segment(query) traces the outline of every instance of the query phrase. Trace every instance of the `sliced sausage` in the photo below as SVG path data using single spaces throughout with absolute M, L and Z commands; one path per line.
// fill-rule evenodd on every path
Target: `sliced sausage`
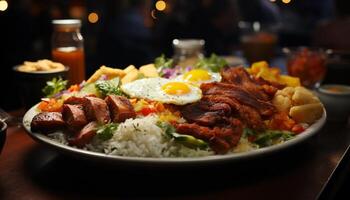
M 66 123 L 67 124 L 69 129 L 79 129 L 86 125 L 88 122 L 84 113 L 82 105 L 74 105 L 64 104 L 62 113 L 63 119 Z
M 83 104 L 84 102 L 84 97 L 97 97 L 93 94 L 88 94 L 90 95 L 87 95 L 83 97 L 71 96 L 64 101 L 64 104 L 72 104 L 74 105 L 79 104 Z
M 82 104 L 84 103 L 84 99 L 85 98 L 81 97 L 72 96 L 68 98 L 64 101 L 64 104 L 74 104 L 72 105 L 77 104 Z
M 84 104 L 83 102 L 84 109 L 86 116 L 89 121 L 96 121 L 104 124 L 109 122 L 110 120 L 110 115 L 108 107 L 106 102 L 103 100 L 99 98 L 95 97 L 84 97 Z
M 133 107 L 128 99 L 122 96 L 112 95 L 108 95 L 105 100 L 109 108 L 111 116 L 112 121 L 115 122 L 123 122 L 127 119 L 130 118 L 134 118 L 136 115 L 135 111 Z
M 74 138 L 70 139 L 69 140 L 70 145 L 76 146 L 81 148 L 82 147 L 91 142 L 91 141 L 96 134 L 98 123 L 95 121 L 93 121 L 84 126 L 84 127 Z
M 31 131 L 36 132 L 40 132 L 47 133 L 55 131 L 59 129 L 61 129 L 65 128 L 65 123 L 62 117 L 62 114 L 58 112 L 43 112 L 34 116 L 31 123 Z

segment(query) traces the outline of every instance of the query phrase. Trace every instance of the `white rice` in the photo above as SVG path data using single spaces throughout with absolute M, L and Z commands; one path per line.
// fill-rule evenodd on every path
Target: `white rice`
M 157 116 L 148 116 L 146 117 L 133 119 L 129 119 L 119 125 L 112 138 L 106 141 L 102 141 L 96 136 L 91 143 L 86 145 L 84 149 L 97 152 L 102 152 L 110 155 L 114 155 L 136 157 L 196 157 L 213 155 L 215 153 L 211 150 L 193 149 L 177 143 L 164 135 L 163 130 L 156 125 L 158 118 Z M 53 139 L 64 144 L 69 144 L 62 133 L 54 133 L 49 135 Z

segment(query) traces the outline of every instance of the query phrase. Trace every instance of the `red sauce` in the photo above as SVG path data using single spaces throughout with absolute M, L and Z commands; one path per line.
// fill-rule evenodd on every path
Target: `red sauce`
M 287 65 L 289 75 L 297 77 L 299 77 L 303 86 L 309 87 L 313 87 L 315 84 L 320 82 L 324 78 L 326 71 L 326 59 L 325 55 L 320 52 L 314 51 L 312 51 L 306 48 L 304 48 L 299 51 L 295 52 L 288 60 Z
M 68 75 L 68 79 L 70 84 L 78 84 L 85 80 L 85 62 L 84 53 L 83 49 L 79 49 L 74 47 L 66 47 L 62 48 L 58 48 L 53 50 L 52 53 L 52 58 L 54 61 L 59 62 L 69 67 Z

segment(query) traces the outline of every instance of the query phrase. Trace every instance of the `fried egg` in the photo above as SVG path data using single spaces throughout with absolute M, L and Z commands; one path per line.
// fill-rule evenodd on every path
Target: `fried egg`
M 221 75 L 218 73 L 210 72 L 206 70 L 202 69 L 194 69 L 182 74 L 184 75 L 177 76 L 177 77 L 173 79 L 179 81 L 187 82 L 199 85 L 202 83 L 219 82 L 221 81 Z
M 164 103 L 179 105 L 183 105 L 195 102 L 201 99 L 202 95 L 201 90 L 197 87 L 189 83 L 185 82 L 178 81 L 162 78 L 157 77 L 153 78 L 147 78 L 141 79 L 125 84 L 121 86 L 122 91 L 128 95 L 133 98 L 139 98 L 157 101 Z

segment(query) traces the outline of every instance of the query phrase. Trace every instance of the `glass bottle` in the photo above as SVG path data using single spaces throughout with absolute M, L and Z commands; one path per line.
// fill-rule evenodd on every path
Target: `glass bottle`
M 174 54 L 174 60 L 175 64 L 182 67 L 186 67 L 193 66 L 197 63 L 198 59 L 200 59 L 204 57 L 203 52 L 205 41 L 200 39 L 175 39 L 173 40 Z
M 69 68 L 68 75 L 68 79 L 70 84 L 78 84 L 85 80 L 85 62 L 84 45 L 84 41 L 82 35 L 80 31 L 81 25 L 81 20 L 73 19 L 65 19 L 61 20 L 52 20 L 53 27 L 52 42 L 52 57 L 53 61 L 62 63 Z

